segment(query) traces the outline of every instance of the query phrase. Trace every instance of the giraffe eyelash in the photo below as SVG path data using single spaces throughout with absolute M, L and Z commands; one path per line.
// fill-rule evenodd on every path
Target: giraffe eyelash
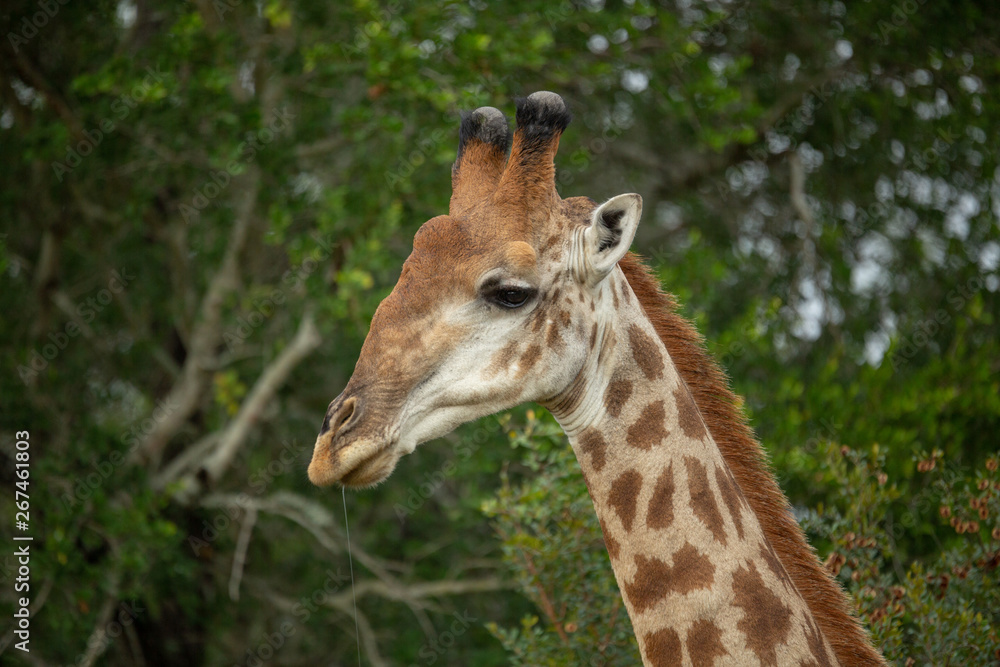
M 504 284 L 498 281 L 496 283 L 484 285 L 481 289 L 481 293 L 484 299 L 497 306 L 511 310 L 519 308 L 525 305 L 537 295 L 537 288 L 513 284 Z

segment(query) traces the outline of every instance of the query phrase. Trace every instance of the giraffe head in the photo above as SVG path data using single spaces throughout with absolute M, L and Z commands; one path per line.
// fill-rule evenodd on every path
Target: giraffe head
M 458 155 L 452 171 L 453 190 L 448 214 L 429 219 L 418 231 L 395 288 L 376 311 L 348 387 L 329 405 L 308 470 L 312 483 L 369 486 L 388 477 L 399 459 L 419 444 L 448 433 L 458 425 L 527 401 L 559 401 L 601 353 L 601 333 L 619 300 L 608 279 L 631 244 L 641 214 L 641 198 L 634 194 L 619 195 L 600 205 L 585 197 L 562 200 L 556 192 L 554 160 L 560 136 L 571 118 L 562 99 L 554 93 L 538 92 L 518 102 L 514 137 L 502 112 L 486 106 L 462 118 Z

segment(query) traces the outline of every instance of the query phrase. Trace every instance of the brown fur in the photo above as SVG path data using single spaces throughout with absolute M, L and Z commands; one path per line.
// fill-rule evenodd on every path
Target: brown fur
M 651 402 L 645 407 L 637 420 L 628 428 L 626 441 L 628 445 L 644 451 L 660 444 L 664 438 L 668 437 L 669 433 L 665 425 L 666 417 L 663 400 Z
M 664 628 L 653 633 L 646 635 L 644 642 L 647 657 L 653 667 L 678 667 L 683 664 L 680 639 L 676 631 L 671 628 Z
M 687 632 L 686 645 L 693 667 L 709 667 L 715 664 L 717 657 L 723 657 L 729 655 L 721 643 L 721 631 L 714 623 L 708 620 L 702 619 L 695 622 Z
M 760 522 L 766 536 L 813 613 L 840 662 L 846 667 L 886 664 L 851 611 L 847 596 L 820 562 L 793 516 L 787 500 L 775 480 L 764 451 L 756 439 L 724 372 L 706 350 L 701 336 L 689 322 L 676 313 L 677 305 L 672 297 L 662 292 L 658 281 L 636 255 L 629 253 L 619 264 L 690 391 L 738 484 Z
M 452 175 L 453 193 L 449 207 L 450 215 L 460 216 L 478 203 L 492 194 L 500 180 L 506 165 L 507 157 L 506 152 L 495 146 L 473 138 L 465 145 L 462 157 L 454 164 Z
M 673 508 L 673 497 L 675 489 L 672 464 L 661 472 L 648 505 L 646 524 L 649 528 L 655 529 L 668 528 L 673 522 L 674 517 Z
M 630 531 L 636 515 L 638 498 L 642 485 L 642 476 L 637 470 L 627 470 L 619 476 L 612 482 L 607 502 L 610 507 L 614 508 L 619 517 L 626 532 Z
M 759 658 L 762 666 L 777 665 L 776 647 L 786 642 L 789 633 L 792 629 L 792 612 L 778 595 L 768 588 L 754 565 L 751 561 L 747 566 L 738 568 L 733 576 L 733 588 L 735 596 L 735 605 L 744 611 L 744 617 L 736 625 L 743 632 L 749 647 Z
M 714 584 L 716 568 L 709 557 L 700 552 L 689 542 L 687 542 L 672 555 L 673 564 L 669 564 L 655 557 L 647 557 L 637 553 L 634 558 L 636 570 L 633 580 L 624 584 L 625 592 L 637 612 L 642 613 L 658 604 L 662 599 L 673 593 L 685 595 L 693 591 L 709 589 Z
M 706 468 L 697 457 L 685 456 L 684 461 L 687 472 L 690 497 L 690 505 L 695 515 L 703 525 L 709 529 L 715 539 L 725 546 L 727 542 L 726 533 L 723 522 L 723 518 L 716 500 L 716 495 L 710 484 Z
M 604 520 L 599 518 L 602 534 L 605 544 L 606 549 L 609 555 L 613 559 L 617 559 L 620 551 L 620 545 L 614 537 L 612 537 L 605 525 Z M 591 488 L 588 482 L 588 492 Z M 593 492 L 589 493 L 593 498 Z

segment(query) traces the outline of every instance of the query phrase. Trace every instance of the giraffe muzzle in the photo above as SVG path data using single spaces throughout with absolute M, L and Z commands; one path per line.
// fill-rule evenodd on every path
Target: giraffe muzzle
M 346 396 L 346 391 L 331 403 L 316 441 L 308 472 L 309 480 L 318 486 L 328 486 L 338 483 L 348 487 L 366 487 L 383 480 L 391 473 L 400 455 L 392 453 L 391 438 L 371 437 L 361 425 L 365 409 L 364 398 L 357 394 Z
M 355 396 L 344 398 L 342 394 L 329 407 L 319 434 L 320 438 L 332 430 L 331 438 L 335 438 L 347 431 L 356 424 L 361 414 L 361 401 Z

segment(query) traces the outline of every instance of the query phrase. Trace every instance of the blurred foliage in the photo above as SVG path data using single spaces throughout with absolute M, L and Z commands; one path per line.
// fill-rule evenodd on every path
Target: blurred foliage
M 821 453 L 825 464 L 822 483 L 829 488 L 826 503 L 804 513 L 802 522 L 814 545 L 827 556 L 825 562 L 856 600 L 858 609 L 887 658 L 899 665 L 929 664 L 938 665 L 990 664 L 1000 660 L 1000 478 L 996 451 L 975 471 L 942 460 L 940 451 L 915 455 L 916 476 L 925 477 L 923 491 L 904 498 L 901 485 L 885 472 L 887 449 L 874 445 L 863 451 L 830 442 Z M 897 547 L 897 543 L 930 532 L 937 542 L 936 554 L 925 559 L 908 560 Z M 906 478 L 908 487 L 916 480 Z
M 1000 89 L 999 18 L 991 3 L 714 2 L 377 2 L 327 3 L 310 0 L 54 3 L 10 0 L 0 13 L 0 152 L 4 157 L 0 195 L 0 369 L 0 485 L 14 489 L 14 431 L 31 431 L 33 658 L 58 663 L 248 664 L 270 652 L 270 664 L 354 663 L 357 651 L 352 610 L 330 602 L 347 591 L 340 499 L 308 484 L 304 471 L 326 405 L 346 384 L 376 305 L 390 291 L 420 223 L 446 210 L 459 113 L 487 103 L 511 111 L 511 98 L 545 88 L 563 94 L 575 114 L 556 162 L 562 196 L 642 193 L 647 211 L 635 248 L 649 257 L 732 376 L 788 494 L 823 552 L 858 561 L 840 572 L 890 655 L 934 663 L 975 653 L 955 637 L 974 636 L 980 656 L 995 648 L 994 540 L 966 494 L 995 453 L 1000 421 L 1000 226 L 1000 109 L 991 92 Z M 357 580 L 393 577 L 394 586 L 510 574 L 519 589 L 412 600 L 368 593 L 357 600 L 386 664 L 531 664 L 541 654 L 571 665 L 591 656 L 626 665 L 635 654 L 580 479 L 549 418 L 520 411 L 466 426 L 404 461 L 388 484 L 346 498 L 353 543 L 373 559 L 355 563 Z M 211 506 L 204 495 L 186 503 L 154 485 L 159 476 L 232 424 L 266 367 L 286 348 L 307 312 L 314 314 L 324 340 L 261 412 L 233 464 L 207 493 L 246 494 L 257 501 L 296 497 L 310 512 L 285 515 Z M 193 334 L 205 320 L 202 304 L 248 208 L 249 218 L 234 277 L 226 284 L 192 410 L 166 400 L 194 355 Z M 157 461 L 136 465 L 135 448 L 180 409 L 186 414 Z M 0 558 L 0 614 L 13 613 L 13 557 Z M 238 594 L 231 591 L 243 526 L 251 526 Z M 444 648 L 454 612 L 477 619 Z M 13 532 L 13 493 L 3 493 L 0 527 Z M 324 543 L 303 522 L 322 512 L 331 539 Z M 102 636 L 121 602 L 132 622 Z M 840 456 L 828 443 L 866 453 Z
M 492 520 L 503 545 L 504 560 L 520 588 L 544 615 L 544 623 L 534 613 L 523 617 L 519 629 L 506 629 L 494 623 L 489 628 L 509 652 L 514 665 L 633 665 L 641 662 L 636 641 L 604 547 L 601 529 L 579 467 L 559 427 L 546 411 L 540 420 L 529 409 L 524 427 L 509 432 L 511 444 L 529 473 L 525 482 L 515 486 L 505 472 L 502 476 L 502 485 L 496 497 L 483 503 L 482 512 Z

